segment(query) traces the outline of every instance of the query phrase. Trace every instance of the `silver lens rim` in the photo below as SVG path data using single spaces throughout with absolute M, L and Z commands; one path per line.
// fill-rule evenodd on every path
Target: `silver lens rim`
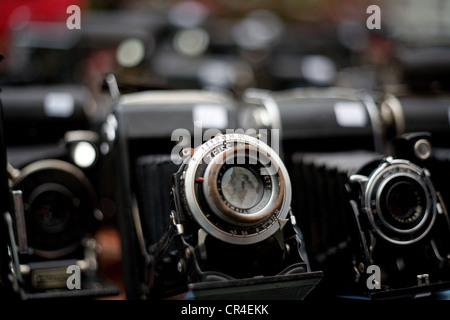
M 190 212 L 198 224 L 208 233 L 220 240 L 233 244 L 238 244 L 242 245 L 258 243 L 266 239 L 272 235 L 283 226 L 282 220 L 285 220 L 288 215 L 290 209 L 292 189 L 290 179 L 287 170 L 282 161 L 275 151 L 266 144 L 258 139 L 244 134 L 233 133 L 231 134 L 219 135 L 208 141 L 198 148 L 194 153 L 192 157 L 187 159 L 187 165 L 184 176 L 185 181 L 183 190 L 187 205 Z M 203 211 L 201 209 L 195 193 L 195 180 L 197 169 L 207 155 L 217 147 L 229 143 L 236 145 L 239 143 L 254 146 L 259 150 L 266 154 L 270 155 L 272 162 L 277 164 L 279 170 L 279 174 L 284 178 L 285 190 L 283 198 L 283 203 L 274 223 L 257 233 L 249 235 L 242 234 L 242 235 L 225 232 L 210 222 Z
M 272 191 L 270 197 L 265 205 L 261 209 L 256 212 L 248 214 L 243 214 L 236 210 L 225 208 L 218 199 L 218 190 L 213 184 L 218 178 L 218 173 L 223 165 L 230 162 L 229 160 L 234 157 L 235 154 L 247 146 L 238 146 L 235 148 L 226 150 L 215 158 L 206 169 L 204 177 L 206 182 L 203 186 L 204 194 L 214 212 L 223 219 L 231 223 L 241 225 L 250 225 L 258 222 L 268 217 L 273 213 L 271 209 L 276 207 L 280 197 L 282 197 L 284 192 L 284 183 L 283 178 L 279 173 L 279 168 L 277 164 L 273 164 L 277 167 L 277 175 L 279 175 L 280 183 L 277 182 L 275 175 L 268 175 L 271 180 Z M 258 161 L 257 157 L 261 155 L 264 159 L 264 162 L 273 163 L 268 156 L 259 150 L 258 154 L 255 159 L 255 154 L 251 151 L 247 157 L 255 162 Z
M 409 161 L 401 159 L 396 159 L 382 163 L 370 176 L 365 189 L 365 194 L 364 198 L 367 216 L 374 230 L 384 239 L 392 243 L 402 245 L 407 245 L 415 243 L 424 238 L 430 231 L 434 225 L 437 213 L 436 206 L 437 200 L 435 191 L 432 182 L 423 169 L 414 164 Z M 386 220 L 381 212 L 381 194 L 388 181 L 401 176 L 407 177 L 415 180 L 423 189 L 427 203 L 424 215 L 421 222 L 410 229 L 399 229 L 393 226 Z M 387 233 L 391 233 L 398 235 L 398 239 L 391 236 Z M 413 236 L 404 240 L 402 238 L 409 235 Z
M 428 199 L 428 193 L 427 188 L 423 181 L 417 180 L 417 176 L 409 173 L 397 173 L 390 176 L 383 181 L 377 191 L 377 204 L 376 202 L 377 209 L 380 213 L 379 216 L 384 225 L 391 230 L 397 233 L 409 234 L 418 231 L 426 222 L 430 213 L 431 209 L 431 203 Z M 386 219 L 383 211 L 381 202 L 384 200 L 382 194 L 386 188 L 387 184 L 398 177 L 407 177 L 416 181 L 424 191 L 427 201 L 425 211 L 420 222 L 412 228 L 408 229 L 400 229 L 395 227 L 390 223 Z

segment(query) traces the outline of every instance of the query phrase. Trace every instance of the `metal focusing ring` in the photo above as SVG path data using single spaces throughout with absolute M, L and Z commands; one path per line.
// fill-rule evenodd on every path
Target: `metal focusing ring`
M 379 235 L 386 240 L 395 244 L 406 245 L 414 243 L 424 238 L 429 232 L 433 226 L 437 215 L 436 206 L 436 194 L 432 183 L 425 170 L 406 160 L 390 160 L 380 165 L 370 176 L 365 189 L 365 204 L 368 217 L 372 226 Z M 412 181 L 416 187 L 420 188 L 419 192 L 421 193 L 423 206 L 423 212 L 416 214 L 417 221 L 409 227 L 405 222 L 405 228 L 401 228 L 390 222 L 390 218 L 399 221 L 401 226 L 402 221 L 393 217 L 389 217 L 389 213 L 384 212 L 383 202 L 386 201 L 386 187 L 396 179 L 401 182 Z
M 207 168 L 204 176 L 207 183 L 203 184 L 203 188 L 204 194 L 214 213 L 231 223 L 242 225 L 248 225 L 253 223 L 257 223 L 271 216 L 278 207 L 279 209 L 284 193 L 284 180 L 278 173 L 280 169 L 276 169 L 277 175 L 266 175 L 259 184 L 263 191 L 258 203 L 253 206 L 254 210 L 247 210 L 238 205 L 235 206 L 229 202 L 223 194 L 221 182 L 225 177 L 221 177 L 222 172 L 227 163 L 234 163 L 236 154 L 243 151 L 248 153 L 248 159 L 253 161 L 253 163 L 257 163 L 258 156 L 264 158 L 264 163 L 270 163 L 269 157 L 252 146 L 246 145 L 242 145 L 231 149 L 226 150 L 221 155 L 216 157 Z M 237 166 L 242 169 L 247 170 L 243 167 Z M 245 190 L 242 190 L 241 196 Z
M 242 134 L 228 134 L 217 136 L 205 143 L 196 150 L 192 157 L 187 159 L 184 177 L 185 181 L 183 189 L 187 207 L 198 224 L 208 233 L 221 240 L 229 243 L 242 245 L 256 243 L 268 238 L 283 226 L 282 221 L 286 219 L 290 208 L 292 190 L 287 170 L 276 152 L 263 142 L 253 137 Z M 242 209 L 227 203 L 226 197 L 222 192 L 220 182 L 222 172 L 226 171 L 225 167 L 230 159 L 240 152 L 245 156 L 245 163 L 236 162 L 230 167 L 235 168 L 246 168 L 250 162 L 260 169 L 257 173 L 254 169 L 255 179 L 260 179 L 268 185 L 258 202 L 250 208 Z M 198 186 L 199 177 L 203 182 L 202 187 Z M 262 178 L 268 174 L 269 178 Z M 207 209 L 201 199 L 206 203 Z

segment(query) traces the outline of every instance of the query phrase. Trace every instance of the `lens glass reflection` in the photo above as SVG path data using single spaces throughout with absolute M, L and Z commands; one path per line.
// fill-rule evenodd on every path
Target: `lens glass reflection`
M 221 183 L 221 187 L 223 195 L 230 204 L 241 209 L 248 209 L 253 207 L 259 203 L 263 195 L 264 190 L 261 178 L 250 170 L 243 167 L 235 166 L 228 169 L 224 174 Z
M 420 194 L 416 188 L 410 183 L 406 182 L 398 182 L 390 189 L 387 198 L 387 207 L 391 215 L 398 220 L 402 221 L 407 220 L 412 217 L 417 213 L 422 211 L 421 200 Z
M 38 224 L 41 231 L 46 234 L 50 234 L 59 233 L 65 230 L 71 213 L 71 206 L 70 204 L 72 200 L 65 195 L 56 191 L 50 190 L 40 194 L 33 202 L 31 206 L 31 212 Z

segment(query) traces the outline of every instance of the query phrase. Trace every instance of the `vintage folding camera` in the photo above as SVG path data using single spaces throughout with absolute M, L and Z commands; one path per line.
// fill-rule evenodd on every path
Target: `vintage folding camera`
M 42 123 L 56 121 L 53 116 L 43 111 L 52 108 L 62 110 L 67 97 L 72 97 L 71 114 L 77 115 L 65 118 L 69 128 L 80 120 L 80 115 L 74 111 L 81 111 L 75 93 L 70 91 L 54 92 L 50 87 L 45 91 L 35 90 L 42 95 L 31 94 L 36 100 L 30 101 L 15 95 L 10 95 L 13 89 L 9 90 L 4 101 L 6 110 L 1 129 L 6 137 L 2 142 L 2 156 L 5 160 L 3 172 L 7 173 L 7 191 L 2 194 L 2 201 L 9 204 L 2 210 L 2 235 L 4 235 L 2 247 L 7 253 L 2 255 L 2 287 L 9 288 L 7 298 L 32 299 L 109 296 L 118 294 L 118 288 L 98 275 L 97 246 L 94 235 L 99 226 L 103 216 L 99 206 L 99 196 L 93 171 L 97 171 L 100 156 L 99 147 L 99 137 L 96 132 L 87 130 L 66 131 L 58 144 L 49 142 L 47 135 L 38 135 L 34 146 L 26 145 L 25 141 L 15 136 L 9 141 L 9 134 L 14 133 L 4 123 L 17 121 L 14 111 L 18 101 L 26 101 L 24 108 L 29 108 L 29 114 L 16 114 L 19 118 L 34 121 L 36 128 L 46 127 Z M 54 94 L 52 102 L 38 98 Z M 62 132 L 56 129 L 54 139 Z M 23 125 L 24 131 L 29 128 Z
M 450 249 L 450 220 L 441 194 L 435 187 L 432 173 L 439 175 L 430 169 L 431 146 L 429 133 L 409 133 L 394 139 L 394 153 L 388 156 L 366 150 L 323 153 L 298 153 L 293 156 L 295 167 L 293 174 L 293 198 L 298 200 L 292 205 L 298 212 L 298 222 L 306 227 L 304 234 L 312 268 L 322 268 L 324 276 L 318 296 L 336 295 L 376 298 L 413 297 L 430 294 L 449 287 Z
M 118 214 L 123 250 L 125 285 L 128 299 L 162 298 L 225 299 L 235 298 L 302 299 L 322 277 L 321 271 L 310 272 L 299 229 L 290 210 L 291 192 L 289 176 L 277 153 L 262 140 L 244 133 L 226 133 L 236 126 L 237 101 L 225 93 L 205 90 L 155 90 L 122 95 L 117 99 L 114 113 L 105 125 L 105 132 L 115 132 L 109 137 L 115 137 L 111 144 L 118 161 L 120 209 Z

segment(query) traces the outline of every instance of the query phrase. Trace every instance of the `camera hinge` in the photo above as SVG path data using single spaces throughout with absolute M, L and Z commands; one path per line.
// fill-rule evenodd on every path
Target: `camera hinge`
M 362 190 L 364 190 L 366 186 L 369 179 L 367 176 L 356 174 L 354 174 L 349 177 L 349 182 L 353 184 L 356 183 L 358 183 L 360 186 Z
M 177 235 L 181 235 L 184 234 L 184 226 L 180 223 L 178 222 L 176 216 L 177 218 L 177 214 L 173 209 L 170 214 L 171 221 L 176 230 Z
M 200 228 L 198 231 L 198 247 L 197 245 L 200 254 L 200 258 L 204 260 L 208 259 L 207 258 L 207 252 L 205 244 L 206 236 L 207 238 L 208 234 L 204 229 Z

